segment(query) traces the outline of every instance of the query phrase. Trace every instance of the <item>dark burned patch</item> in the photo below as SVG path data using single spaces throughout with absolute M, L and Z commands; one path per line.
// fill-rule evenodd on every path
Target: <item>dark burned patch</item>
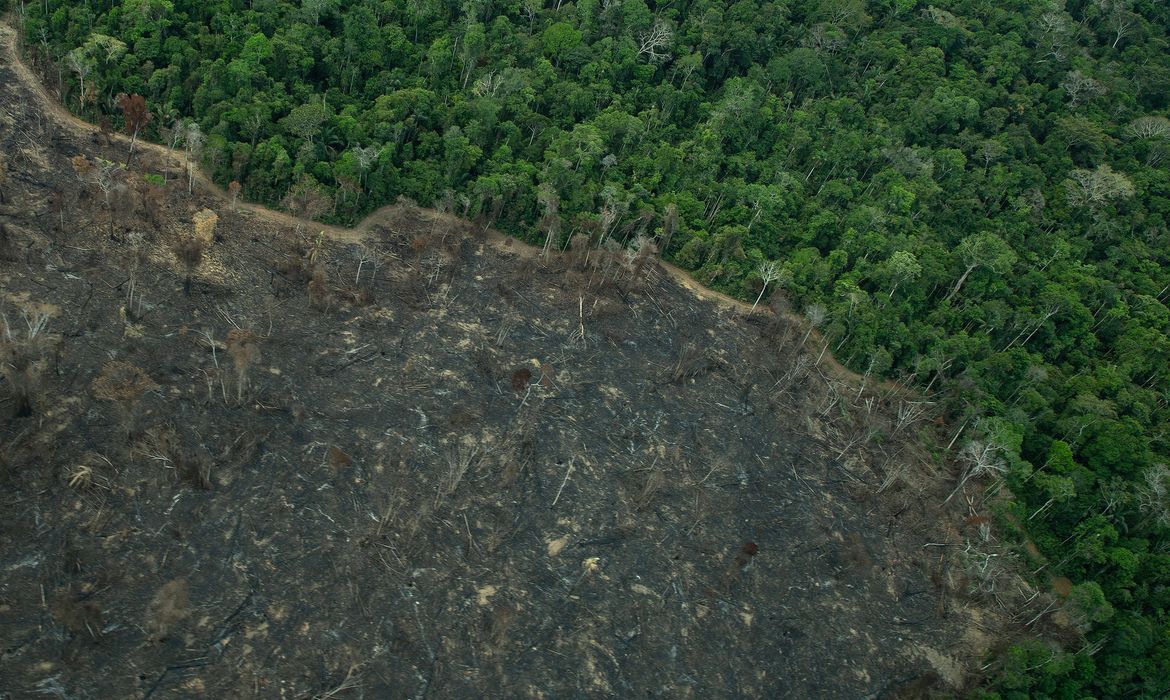
M 513 371 L 511 381 L 513 390 L 517 392 L 522 392 L 527 388 L 532 376 L 531 370 L 526 367 L 522 367 Z
M 7 313 L 48 299 L 61 308 L 48 327 L 60 343 L 45 356 L 28 417 L 1 408 L 0 636 L 13 641 L 0 659 L 0 676 L 17 696 L 57 693 L 69 697 L 358 697 L 542 697 L 864 697 L 955 682 L 970 605 L 952 590 L 936 526 L 938 499 L 906 467 L 914 453 L 887 414 L 866 413 L 854 390 L 832 385 L 815 367 L 818 352 L 786 323 L 748 324 L 696 299 L 648 265 L 636 272 L 579 244 L 547 267 L 518 248 L 502 251 L 407 204 L 381 220 L 360 248 L 299 232 L 180 186 L 135 197 L 111 237 L 102 199 L 79 182 L 65 154 L 125 156 L 117 139 L 107 148 L 31 117 L 31 100 L 7 67 L 0 65 L 0 102 L 25 125 L 19 133 L 0 120 L 0 147 L 12 174 L 0 210 L 10 255 L 0 260 Z M 219 238 L 207 247 L 185 297 L 185 275 L 170 249 L 204 206 L 220 211 Z M 246 332 L 263 348 L 253 361 L 237 366 L 227 340 Z M 162 163 L 144 149 L 142 167 L 162 173 Z

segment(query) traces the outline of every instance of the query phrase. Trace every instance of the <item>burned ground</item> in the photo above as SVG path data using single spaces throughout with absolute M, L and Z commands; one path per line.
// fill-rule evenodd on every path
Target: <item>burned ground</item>
M 386 210 L 349 236 L 231 206 L 203 183 L 151 185 L 141 175 L 166 170 L 149 149 L 123 173 L 107 164 L 125 158 L 125 146 L 48 119 L 8 63 L 0 68 L 0 152 L 6 154 L 0 211 L 5 352 L 23 364 L 0 384 L 0 677 L 9 696 L 110 697 L 879 697 L 931 687 L 955 690 L 982 647 L 979 609 L 954 591 L 955 566 L 939 543 L 956 541 L 937 505 L 955 483 L 933 478 L 920 445 L 932 435 L 896 388 L 864 388 L 821 371 L 819 342 L 793 323 L 700 300 L 652 264 L 640 270 L 618 252 L 539 259 L 529 250 L 408 206 Z M 195 218 L 206 209 L 218 214 L 185 284 Z

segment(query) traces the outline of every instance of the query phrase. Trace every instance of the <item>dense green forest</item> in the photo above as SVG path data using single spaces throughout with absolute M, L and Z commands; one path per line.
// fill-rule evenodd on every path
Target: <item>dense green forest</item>
M 196 153 L 217 182 L 239 182 L 245 197 L 345 223 L 401 196 L 486 222 L 536 243 L 563 246 L 576 234 L 611 247 L 654 238 L 665 256 L 715 288 L 752 300 L 765 283 L 822 329 L 830 351 L 858 372 L 901 378 L 938 397 L 982 472 L 996 472 L 1012 495 L 1000 524 L 1021 527 L 1039 550 L 1027 568 L 1068 577 L 1085 638 L 1062 653 L 1041 642 L 1022 642 L 1000 657 L 989 687 L 1003 697 L 1155 697 L 1170 692 L 1170 276 L 1170 10 L 1163 0 L 693 0 L 300 0 L 27 0 L 18 4 L 28 49 L 74 111 L 121 126 L 117 95 L 140 93 L 154 116 L 144 134 Z

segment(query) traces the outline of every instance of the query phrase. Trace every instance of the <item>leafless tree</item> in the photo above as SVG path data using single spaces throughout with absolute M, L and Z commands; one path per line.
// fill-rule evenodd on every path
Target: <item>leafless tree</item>
M 193 235 L 183 235 L 176 243 L 173 249 L 174 254 L 185 270 L 184 288 L 184 295 L 189 296 L 194 272 L 202 262 L 206 245 L 203 239 Z
M 101 373 L 90 385 L 96 399 L 113 402 L 119 411 L 126 438 L 132 438 L 137 431 L 137 410 L 140 400 L 145 394 L 158 389 L 159 385 L 140 368 L 130 363 L 122 361 L 110 361 L 104 366 Z
M 364 179 L 368 171 L 381 155 L 383 148 L 371 146 L 369 147 L 356 147 L 353 149 L 358 165 L 361 183 L 364 187 Z
M 899 402 L 897 409 L 896 418 L 892 432 L 895 435 L 904 429 L 925 418 L 933 406 L 933 403 L 925 401 L 908 401 L 904 400 Z
M 788 369 L 773 385 L 772 390 L 778 395 L 783 395 L 787 394 L 793 386 L 807 378 L 812 370 L 812 361 L 811 357 L 803 354 L 797 357 L 795 361 L 791 363 Z
M 809 327 L 800 342 L 799 347 L 803 348 L 813 330 L 820 327 L 827 320 L 827 312 L 824 306 L 814 303 L 806 307 L 804 314 Z
M 242 398 L 247 382 L 247 376 L 250 368 L 258 362 L 260 355 L 259 343 L 260 339 L 257 335 L 245 329 L 234 328 L 226 335 L 226 345 L 228 353 L 232 357 L 237 375 L 237 402 L 242 404 Z
M 781 278 L 782 270 L 778 263 L 774 261 L 764 261 L 757 267 L 757 272 L 761 279 L 762 283 L 761 290 L 751 309 L 753 314 L 766 291 L 769 284 Z
M 1137 489 L 1137 499 L 1140 509 L 1147 517 L 1152 519 L 1161 527 L 1170 528 L 1170 465 L 1159 463 L 1149 468 L 1143 475 L 1142 482 Z
M 1121 41 L 1132 33 L 1138 25 L 1138 16 L 1131 11 L 1132 0 L 1094 0 L 1094 4 L 1100 10 L 1105 24 L 1114 37 L 1111 48 L 1116 48 Z
M 197 122 L 191 121 L 185 125 L 183 136 L 185 147 L 186 167 L 188 179 L 188 193 L 190 194 L 193 188 L 194 173 L 205 141 L 205 137 Z
M 79 106 L 84 106 L 85 100 L 85 79 L 94 68 L 93 62 L 82 49 L 78 48 L 66 54 L 66 62 L 70 70 L 78 77 L 80 83 L 79 98 Z
M 642 279 L 642 273 L 646 264 L 652 257 L 656 251 L 656 247 L 650 237 L 643 235 L 639 235 L 633 242 L 632 246 L 627 249 L 627 255 L 631 278 L 636 281 Z
M 110 218 L 110 235 L 113 235 L 114 227 L 115 223 L 134 210 L 134 202 L 133 195 L 130 189 L 123 180 L 119 179 L 115 183 L 110 194 L 110 206 L 109 210 Z
M 599 215 L 601 226 L 601 233 L 598 242 L 599 248 L 612 232 L 613 228 L 619 223 L 628 210 L 628 202 L 618 199 L 616 194 L 612 189 L 607 187 L 602 194 L 604 200 Z
M 371 276 L 371 285 L 377 274 L 377 267 L 380 256 L 377 251 L 364 245 L 358 247 L 358 264 L 355 279 L 355 285 L 359 285 L 363 268 L 368 262 L 373 268 L 373 272 Z
M 100 159 L 95 166 L 90 168 L 86 174 L 89 182 L 95 186 L 102 192 L 104 203 L 107 209 L 111 209 L 111 200 L 117 186 L 122 182 L 121 178 L 122 170 L 121 165 Z
M 542 251 L 542 256 L 547 258 L 552 246 L 560 232 L 561 220 L 559 212 L 560 200 L 559 196 L 551 185 L 545 184 L 539 188 L 537 195 L 538 201 L 544 208 L 544 214 L 540 222 L 540 227 L 546 234 L 546 239 Z
M 1146 165 L 1154 167 L 1164 160 L 1170 150 L 1170 119 L 1160 116 L 1146 116 L 1134 120 L 1127 129 L 1127 133 L 1131 138 L 1140 139 L 1148 142 L 1148 149 L 1146 157 Z
M 1065 184 L 1070 204 L 1074 206 L 1097 210 L 1116 199 L 1126 199 L 1135 195 L 1135 189 L 1128 177 L 1103 164 L 1092 170 L 1084 169 L 1077 169 L 1071 172 L 1068 180 Z
M 282 205 L 288 209 L 295 217 L 302 219 L 315 219 L 329 210 L 329 200 L 325 193 L 317 186 L 310 184 L 307 180 L 293 184 L 282 201 Z M 297 233 L 301 231 L 302 225 L 299 221 L 297 227 Z
M 170 151 L 177 151 L 184 138 L 185 132 L 184 124 L 182 120 L 177 119 L 168 127 L 160 127 L 160 133 L 163 137 L 164 141 L 169 141 L 169 145 Z M 164 161 L 163 177 L 165 185 L 169 179 L 170 167 L 170 157 Z
M 1073 70 L 1068 73 L 1062 81 L 1061 85 L 1068 97 L 1071 106 L 1075 108 L 1090 101 L 1094 98 L 1106 94 L 1106 89 L 1102 84 L 1093 78 L 1082 73 L 1078 70 Z
M 1040 63 L 1051 61 L 1062 62 L 1066 60 L 1068 48 L 1072 41 L 1076 26 L 1071 17 L 1059 7 L 1055 7 L 1043 13 L 1037 21 L 1036 30 L 1039 35 L 1037 43 L 1040 50 Z
M 142 318 L 144 301 L 138 287 L 139 270 L 147 258 L 146 254 L 145 239 L 142 233 L 135 232 L 126 236 L 129 244 L 129 254 L 127 258 L 127 263 L 129 278 L 126 283 L 126 299 L 125 312 L 127 320 L 131 323 L 135 323 Z
M 236 180 L 232 180 L 228 186 L 227 191 L 231 200 L 231 206 L 233 211 L 237 210 L 238 198 L 242 188 L 240 183 Z
M 13 397 L 13 412 L 17 417 L 30 415 L 33 410 L 33 401 L 40 386 L 40 379 L 47 365 L 51 339 L 47 330 L 51 315 L 47 309 L 36 307 L 21 309 L 22 325 L 14 325 L 5 314 L 0 314 L 0 373 L 4 377 L 6 387 Z
M 476 96 L 483 97 L 493 97 L 505 86 L 505 76 L 490 70 L 488 73 L 476 79 L 473 84 L 472 91 Z
M 1127 133 L 1133 138 L 1148 139 L 1166 139 L 1170 138 L 1170 120 L 1162 116 L 1145 116 L 1137 119 L 1132 122 L 1127 129 Z
M 944 502 L 949 502 L 954 495 L 959 492 L 970 479 L 989 474 L 1003 474 L 1007 468 L 1000 456 L 1003 447 L 990 440 L 985 441 L 973 440 L 964 445 L 959 454 L 959 458 L 966 466 L 963 475 L 958 484 Z
M 666 21 L 660 19 L 655 21 L 651 29 L 638 35 L 638 55 L 647 57 L 650 62 L 655 63 L 664 62 L 670 58 L 668 48 L 674 32 Z

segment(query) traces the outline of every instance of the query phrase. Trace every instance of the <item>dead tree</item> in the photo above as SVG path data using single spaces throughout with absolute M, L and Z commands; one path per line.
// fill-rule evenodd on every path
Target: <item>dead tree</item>
M 144 181 L 138 189 L 143 211 L 147 219 L 156 230 L 161 227 L 165 194 L 163 188 L 157 185 Z
M 540 222 L 540 229 L 547 235 L 542 251 L 542 257 L 547 258 L 555 239 L 559 237 L 561 222 L 559 213 L 560 199 L 555 189 L 548 185 L 542 185 L 537 196 L 539 202 L 544 208 L 544 214 Z
M 806 309 L 804 314 L 808 325 L 808 329 L 800 342 L 799 346 L 802 350 L 813 330 L 821 326 L 825 321 L 827 317 L 827 313 L 824 307 L 819 304 L 810 304 Z
M 123 113 L 125 132 L 131 136 L 131 141 L 125 167 L 129 168 L 139 134 L 144 127 L 153 119 L 153 115 L 146 108 L 145 98 L 137 94 L 128 95 L 124 93 L 118 95 L 117 102 Z
M 140 368 L 128 362 L 111 361 L 104 366 L 101 375 L 90 385 L 95 398 L 114 403 L 119 413 L 126 438 L 131 440 L 137 432 L 137 411 L 141 398 L 150 391 L 156 390 L 160 387 Z
M 645 56 L 650 63 L 661 63 L 666 61 L 670 58 L 669 45 L 672 39 L 673 31 L 667 22 L 663 20 L 656 20 L 650 29 L 638 35 L 637 39 L 639 56 Z
M 967 464 L 964 473 L 956 487 L 944 501 L 945 504 L 958 493 L 969 480 L 987 474 L 1002 474 L 1008 469 L 999 455 L 1003 448 L 994 441 L 972 441 L 963 446 L 960 452 L 960 458 Z
M 183 290 L 185 296 L 190 296 L 192 277 L 203 260 L 206 245 L 202 239 L 193 235 L 181 237 L 174 246 L 173 251 L 176 257 L 185 270 L 185 274 Z
M 753 313 L 764 295 L 770 283 L 780 279 L 781 273 L 781 269 L 777 263 L 773 261 L 765 261 L 760 264 L 757 270 L 762 282 L 761 290 L 751 309 L 752 314 Z
M 635 241 L 632 249 L 631 266 L 631 277 L 636 281 L 642 278 L 643 272 L 647 263 L 658 250 L 650 238 L 645 236 L 639 236 Z
M 6 315 L 0 314 L 0 370 L 13 400 L 13 412 L 16 417 L 31 416 L 34 406 L 34 401 L 39 389 L 42 375 L 47 365 L 51 339 L 47 331 L 50 315 L 47 309 L 35 307 L 21 311 L 22 324 L 12 324 Z
M 197 123 L 191 122 L 184 127 L 182 136 L 185 146 L 185 164 L 188 180 L 188 194 L 192 193 L 196 165 L 200 156 L 205 139 L 205 136 Z
M 133 195 L 125 182 L 119 181 L 114 186 L 110 194 L 110 235 L 113 236 L 114 228 L 115 223 L 126 215 L 132 213 L 134 209 Z
M 315 219 L 329 210 L 330 206 L 328 197 L 314 184 L 308 181 L 301 181 L 290 187 L 281 204 L 291 213 L 298 218 L 305 219 Z M 297 222 L 296 232 L 299 234 L 303 226 L 302 222 Z
M 228 332 L 226 339 L 227 350 L 233 361 L 237 376 L 237 402 L 242 403 L 243 393 L 247 384 L 247 377 L 250 367 L 257 363 L 260 356 L 259 337 L 250 331 L 236 328 Z
M 227 191 L 231 199 L 231 206 L 233 211 L 237 211 L 237 203 L 241 190 L 241 185 L 238 181 L 234 180 L 228 185 Z

